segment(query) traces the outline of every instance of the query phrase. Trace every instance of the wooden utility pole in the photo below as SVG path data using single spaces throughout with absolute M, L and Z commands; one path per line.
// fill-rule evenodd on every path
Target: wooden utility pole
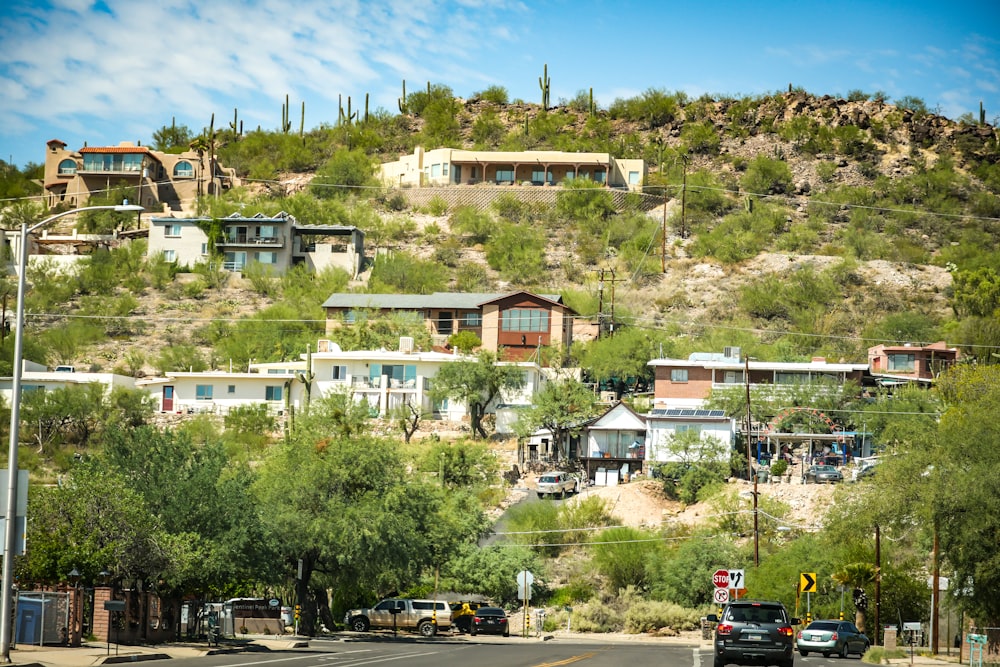
M 748 468 L 748 474 L 753 480 L 753 510 L 754 556 L 754 566 L 758 568 L 759 564 L 758 493 L 758 482 L 757 475 L 754 473 L 752 463 L 752 449 L 751 434 L 752 422 L 751 401 L 749 371 L 749 356 L 747 355 L 745 359 L 745 378 L 744 378 L 746 397 L 746 433 Z
M 875 526 L 875 609 L 874 617 L 875 643 L 878 647 L 882 645 L 881 636 L 880 613 L 881 599 L 881 564 L 880 541 L 880 527 L 878 523 Z
M 686 238 L 687 234 L 686 227 L 686 175 L 689 157 L 685 154 L 682 158 L 683 169 L 682 186 L 681 215 L 681 239 Z
M 614 286 L 617 281 L 615 275 L 614 269 L 599 269 L 599 283 L 598 290 L 599 294 L 598 333 L 598 338 L 602 337 L 604 330 L 604 326 L 605 318 L 610 320 L 609 334 L 614 334 L 615 310 L 615 291 Z M 604 290 L 605 280 L 609 281 L 611 286 L 610 299 L 610 317 L 606 318 L 604 311 Z M 610 274 L 610 278 L 605 278 L 606 273 Z

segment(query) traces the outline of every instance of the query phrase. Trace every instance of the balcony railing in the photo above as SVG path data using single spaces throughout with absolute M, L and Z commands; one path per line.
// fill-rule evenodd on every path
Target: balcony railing
M 222 246 L 238 245 L 242 246 L 247 245 L 259 245 L 283 246 L 282 238 L 271 236 L 258 236 L 241 234 L 239 235 L 225 236 L 217 242 L 217 245 Z

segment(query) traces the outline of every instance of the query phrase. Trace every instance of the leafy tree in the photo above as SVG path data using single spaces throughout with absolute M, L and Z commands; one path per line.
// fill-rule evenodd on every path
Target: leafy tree
M 543 572 L 542 563 L 533 550 L 525 547 L 506 545 L 494 545 L 481 548 L 474 545 L 465 545 L 459 549 L 442 570 L 441 587 L 461 593 L 475 593 L 484 595 L 499 604 L 516 604 L 518 600 L 516 579 L 518 573 L 525 570 L 537 573 Z
M 659 548 L 658 544 L 648 532 L 629 527 L 615 527 L 601 532 L 596 539 L 597 544 L 593 548 L 593 561 L 599 573 L 606 578 L 611 591 L 618 591 L 631 586 L 644 591 L 649 587 L 649 573 L 647 564 L 655 555 Z
M 610 192 L 599 184 L 588 179 L 578 178 L 572 178 L 564 180 L 562 189 L 557 194 L 556 211 L 558 215 L 571 221 L 578 222 L 595 219 L 606 219 L 612 216 L 615 210 Z
M 313 634 L 317 612 L 322 613 L 325 624 L 334 622 L 325 601 L 328 587 L 342 597 L 352 597 L 365 590 L 382 593 L 402 588 L 414 581 L 422 570 L 444 556 L 440 550 L 452 548 L 481 529 L 480 511 L 455 512 L 439 489 L 409 478 L 397 445 L 389 440 L 371 436 L 350 397 L 337 395 L 315 402 L 309 413 L 298 420 L 288 443 L 276 446 L 262 467 L 256 489 L 263 505 L 269 509 L 264 518 L 280 549 L 285 572 L 290 576 L 300 561 L 302 576 L 296 580 L 297 598 L 304 601 L 302 632 Z M 448 531 L 456 529 L 467 532 L 457 535 Z M 444 512 L 453 512 L 456 516 L 449 520 Z
M 508 91 L 505 87 L 497 85 L 492 85 L 481 92 L 472 96 L 478 97 L 484 101 L 499 105 L 507 105 L 509 101 L 509 95 Z
M 431 335 L 423 321 L 419 321 L 400 313 L 384 316 L 373 313 L 357 312 L 353 323 L 341 323 L 328 334 L 344 351 L 357 350 L 377 350 L 383 348 L 394 350 L 398 349 L 400 336 L 413 337 L 416 349 L 429 350 L 433 347 Z
M 389 410 L 388 418 L 403 434 L 404 442 L 408 444 L 411 440 L 413 435 L 419 430 L 420 425 L 426 414 L 420 407 L 415 405 L 410 400 L 405 400 Z
M 855 624 L 862 632 L 866 632 L 867 625 L 866 620 L 867 602 L 865 602 L 867 596 L 864 592 L 864 588 L 876 580 L 877 571 L 874 565 L 868 562 L 847 563 L 843 568 L 832 574 L 831 578 L 840 585 L 850 588 L 854 593 L 853 597 L 856 607 L 856 617 Z
M 319 168 L 310 184 L 310 190 L 316 198 L 342 198 L 351 195 L 368 196 L 363 189 L 377 185 L 375 178 L 375 166 L 370 157 L 360 150 L 348 150 L 340 147 L 323 166 Z
M 444 488 L 483 488 L 496 482 L 499 464 L 496 456 L 485 443 L 462 439 L 454 443 L 442 442 L 435 442 L 422 454 L 419 464 L 423 471 L 443 475 L 439 481 Z
M 465 404 L 470 416 L 470 426 L 473 433 L 483 438 L 488 437 L 482 423 L 487 407 L 505 391 L 520 389 L 524 382 L 523 373 L 515 366 L 497 363 L 497 355 L 487 350 L 482 350 L 474 360 L 461 360 L 443 365 L 435 376 L 431 394 L 437 400 L 450 399 L 460 401 Z
M 29 489 L 32 519 L 28 524 L 28 538 L 31 548 L 24 559 L 16 566 L 20 580 L 56 583 L 65 580 L 66 573 L 75 566 L 86 579 L 97 579 L 98 572 L 110 570 L 116 580 L 158 577 L 169 569 L 170 560 L 163 534 L 155 518 L 151 516 L 141 494 L 132 489 L 121 476 L 97 463 L 84 460 L 56 486 L 32 485 Z
M 553 443 L 557 447 L 561 459 L 569 460 L 569 436 L 577 434 L 599 411 L 593 389 L 574 379 L 562 379 L 548 382 L 534 397 L 532 406 L 521 417 L 532 431 L 543 427 L 551 432 Z
M 676 546 L 665 550 L 649 561 L 650 596 L 654 599 L 671 601 L 689 608 L 703 607 L 712 604 L 711 590 L 704 582 L 710 582 L 713 572 L 722 564 L 735 569 L 748 561 L 746 551 L 727 538 L 721 538 L 703 530 L 689 535 L 677 535 L 678 539 L 673 542 Z
M 533 226 L 504 223 L 498 226 L 485 248 L 486 258 L 491 268 L 500 272 L 502 278 L 520 285 L 530 284 L 542 277 L 545 267 L 545 239 L 543 231 Z
M 185 125 L 177 126 L 173 121 L 170 127 L 164 126 L 153 132 L 153 142 L 155 150 L 163 152 L 176 153 L 187 151 L 191 142 L 194 138 L 190 129 Z
M 447 269 L 439 263 L 429 260 L 423 260 L 407 252 L 396 252 L 390 255 L 381 255 L 374 265 L 369 280 L 368 289 L 374 293 L 404 293 L 427 294 L 443 290 L 447 283 Z
M 471 354 L 477 348 L 482 346 L 482 340 L 476 334 L 469 330 L 462 330 L 450 336 L 448 340 L 449 345 L 464 354 Z
M 764 195 L 769 194 L 782 194 L 790 192 L 792 184 L 792 176 L 790 168 L 786 162 L 761 155 L 757 155 L 750 163 L 741 181 L 742 188 L 748 193 Z
M 584 344 L 576 354 L 579 359 L 579 364 L 594 378 L 600 380 L 636 378 L 643 378 L 647 381 L 652 381 L 652 371 L 648 364 L 650 359 L 656 358 L 668 353 L 672 345 L 656 332 L 644 328 L 634 327 L 622 327 L 612 336 L 599 338 Z M 660 353 L 665 344 L 667 352 Z M 622 388 L 628 386 L 623 382 Z
M 487 212 L 481 211 L 469 206 L 457 207 L 450 217 L 449 223 L 453 233 L 464 235 L 468 244 L 476 244 L 486 242 L 495 228 L 496 222 Z
M 505 136 L 506 129 L 495 109 L 488 108 L 478 115 L 472 125 L 472 139 L 477 149 L 496 150 Z

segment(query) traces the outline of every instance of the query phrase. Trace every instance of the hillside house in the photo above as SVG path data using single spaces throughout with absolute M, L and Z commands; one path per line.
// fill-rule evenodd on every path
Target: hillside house
M 448 148 L 438 148 L 427 151 L 418 146 L 412 154 L 381 165 L 382 180 L 388 185 L 403 188 L 473 185 L 484 183 L 499 185 L 527 184 L 539 186 L 555 186 L 570 178 L 590 180 L 610 188 L 640 190 L 647 180 L 647 168 L 644 160 L 615 158 L 610 153 L 575 153 L 559 151 L 476 151 Z
M 608 484 L 608 473 L 614 475 L 615 481 L 622 480 L 642 470 L 646 451 L 647 433 L 646 419 L 624 403 L 618 402 L 582 429 L 579 460 L 588 478 L 599 484 Z
M 850 380 L 860 385 L 869 383 L 867 364 L 829 363 L 823 358 L 815 358 L 809 362 L 770 362 L 741 359 L 738 347 L 722 353 L 693 353 L 686 359 L 653 359 L 648 364 L 654 368 L 654 406 L 661 408 L 701 408 L 714 390 L 721 390 L 747 386 L 746 372 L 749 367 L 749 386 L 757 390 L 764 388 L 771 392 L 781 392 L 783 388 L 806 384 L 827 382 L 839 386 Z
M 529 360 L 541 347 L 558 347 L 566 352 L 572 342 L 575 312 L 563 303 L 560 295 L 538 295 L 522 291 L 511 293 L 435 293 L 428 295 L 341 293 L 331 295 L 323 304 L 327 317 L 327 333 L 332 333 L 337 327 L 358 322 L 369 316 L 382 316 L 394 313 L 404 313 L 424 322 L 431 334 L 435 348 L 444 348 L 450 336 L 461 331 L 470 331 L 480 338 L 485 349 L 495 352 L 503 349 L 503 360 Z
M 59 367 L 58 371 L 50 370 L 47 366 L 26 360 L 25 359 L 22 366 L 21 385 L 22 396 L 31 391 L 50 391 L 71 386 L 87 385 L 97 383 L 103 386 L 106 395 L 116 388 L 135 389 L 135 380 L 131 377 L 113 373 L 77 371 L 68 367 Z M 11 405 L 13 376 L 0 377 L 0 395 L 5 405 Z
M 364 264 L 364 232 L 352 226 L 329 226 L 301 225 L 289 213 L 281 212 L 270 218 L 260 213 L 247 217 L 235 213 L 222 219 L 166 217 L 154 217 L 150 219 L 148 250 L 150 257 L 160 253 L 166 260 L 188 267 L 208 259 L 212 240 L 216 251 L 224 257 L 224 270 L 240 273 L 249 263 L 257 263 L 271 268 L 274 274 L 280 275 L 297 264 L 304 263 L 310 270 L 317 271 L 332 267 L 344 269 L 355 279 Z M 216 239 L 209 239 L 209 232 L 213 227 L 219 231 Z
M 74 151 L 67 150 L 65 142 L 53 138 L 46 145 L 43 188 L 47 207 L 52 208 L 61 205 L 71 208 L 86 206 L 92 194 L 104 193 L 123 183 L 138 190 L 136 202 L 148 210 L 181 211 L 183 202 L 192 201 L 201 193 L 212 195 L 240 184 L 234 170 L 222 167 L 211 155 L 189 151 L 176 154 L 162 152 L 128 142 L 121 142 L 118 146 L 96 147 L 84 147 Z
M 932 381 L 939 375 L 957 362 L 961 356 L 958 348 L 949 348 L 944 340 L 930 345 L 922 346 L 907 344 L 899 346 L 892 346 L 881 344 L 868 349 L 869 368 L 880 384 L 903 383 L 913 381 Z
M 652 464 L 668 462 L 688 462 L 704 459 L 704 451 L 686 451 L 673 439 L 681 434 L 696 433 L 701 442 L 713 441 L 721 452 L 718 457 L 708 457 L 712 460 L 727 461 L 736 440 L 736 420 L 728 415 L 722 410 L 662 408 L 652 410 L 645 416 L 648 430 L 648 445 L 645 458 L 647 463 Z

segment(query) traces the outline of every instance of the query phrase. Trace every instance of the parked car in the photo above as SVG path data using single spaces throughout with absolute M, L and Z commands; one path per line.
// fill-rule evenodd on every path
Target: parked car
M 874 477 L 877 471 L 877 466 L 873 464 L 862 467 L 862 468 L 855 470 L 853 477 L 853 481 L 855 482 Z
M 499 634 L 507 638 L 510 633 L 508 619 L 506 613 L 502 608 L 494 607 L 481 607 L 476 610 L 474 615 L 470 634 L 474 636 L 478 634 Z
M 805 482 L 822 483 L 820 482 L 828 483 L 839 482 L 843 481 L 843 475 L 838 469 L 830 465 L 813 465 L 808 468 L 805 474 Z
M 797 634 L 796 645 L 798 651 L 804 658 L 811 652 L 822 653 L 826 658 L 836 653 L 839 657 L 847 658 L 849 654 L 854 653 L 863 656 L 870 646 L 870 640 L 851 622 L 835 620 L 815 620 Z
M 470 632 L 475 612 L 477 609 L 486 605 L 480 602 L 470 601 L 460 601 L 451 604 L 451 619 L 452 627 L 460 632 L 465 633 Z
M 538 479 L 536 492 L 539 498 L 543 498 L 547 495 L 563 498 L 567 493 L 572 494 L 578 491 L 579 485 L 579 479 L 570 473 L 561 471 L 545 472 Z
M 440 630 L 449 630 L 451 626 L 451 610 L 447 602 L 440 600 L 398 599 L 388 599 L 380 602 L 372 608 L 347 610 L 344 621 L 348 629 L 358 632 L 366 632 L 372 629 L 398 629 L 415 630 L 425 637 L 433 636 Z
M 790 617 L 782 602 L 745 599 L 731 602 L 724 607 L 721 618 L 713 614 L 706 616 L 707 620 L 716 624 L 713 649 L 714 657 L 714 667 L 723 667 L 727 664 L 772 664 L 788 667 L 793 667 L 794 639 L 793 625 L 799 624 L 799 619 Z

